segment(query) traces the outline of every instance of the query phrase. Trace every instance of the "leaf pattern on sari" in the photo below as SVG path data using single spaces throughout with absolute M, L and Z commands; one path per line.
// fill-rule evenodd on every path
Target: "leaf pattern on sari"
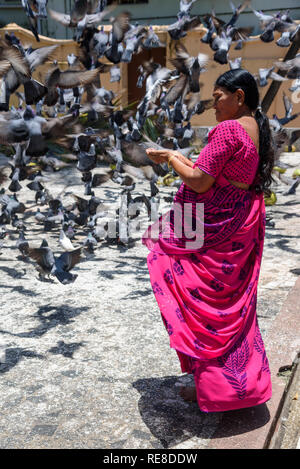
M 236 392 L 238 396 L 238 398 L 242 400 L 246 397 L 247 377 L 246 368 L 249 358 L 249 346 L 246 336 L 243 341 L 240 339 L 233 349 L 232 349 L 223 356 L 218 358 L 219 365 L 223 368 L 222 372 L 224 376 Z
M 151 257 L 149 258 L 149 262 L 152 266 L 152 263 L 158 259 L 158 257 L 156 253 L 153 253 Z
M 152 287 L 154 294 L 164 295 L 164 294 L 160 286 L 159 286 L 158 282 L 154 282 L 152 286 Z
M 178 275 L 182 275 L 184 274 L 184 270 L 180 262 L 181 261 L 175 261 L 173 265 L 174 272 Z
M 165 280 L 167 284 L 173 284 L 174 282 L 172 274 L 170 270 L 171 269 L 167 269 L 164 273 L 164 280 Z
M 173 334 L 173 328 L 171 324 L 169 323 L 167 323 L 167 331 L 169 335 L 169 336 Z
M 254 293 L 251 298 L 250 303 L 251 306 L 256 307 L 257 297 L 258 296 Z
M 240 270 L 239 277 L 238 276 L 239 280 L 244 280 L 247 276 L 247 271 L 245 269 L 241 268 Z
M 185 318 L 183 316 L 181 311 L 179 307 L 177 307 L 175 311 L 177 316 L 180 321 L 181 322 L 185 322 Z
M 228 312 L 218 311 L 217 310 L 217 315 L 218 313 L 221 318 L 226 318 L 229 314 Z
M 214 327 L 209 324 L 206 326 L 206 328 L 210 333 L 214 335 L 218 335 L 218 332 Z
M 230 275 L 233 271 L 234 269 L 234 265 L 233 265 L 229 262 L 227 260 L 223 260 L 222 267 L 222 271 L 226 274 Z
M 232 243 L 232 251 L 242 250 L 245 247 L 243 243 L 234 241 Z
M 201 260 L 193 253 L 191 255 L 190 253 L 190 258 L 196 265 L 201 264 Z
M 190 294 L 193 298 L 194 299 L 199 302 L 202 301 L 202 298 L 198 290 L 198 288 L 194 288 L 196 289 L 190 290 Z
M 210 285 L 214 290 L 218 292 L 219 291 L 220 291 L 224 290 L 224 286 L 223 286 L 222 282 L 215 278 L 214 279 L 210 281 Z
M 162 319 L 167 331 L 170 337 L 173 333 L 173 326 L 167 321 L 163 315 L 162 314 Z
M 256 332 L 254 340 L 254 349 L 259 353 L 262 355 L 262 371 L 264 371 L 270 374 L 269 364 L 268 361 L 265 350 L 263 341 L 258 325 L 256 325 Z

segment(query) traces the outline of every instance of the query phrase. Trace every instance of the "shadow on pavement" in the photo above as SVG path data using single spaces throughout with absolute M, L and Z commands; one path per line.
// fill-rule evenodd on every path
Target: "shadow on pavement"
M 35 328 L 27 332 L 13 333 L 6 330 L 0 330 L 0 333 L 7 334 L 11 336 L 30 338 L 38 338 L 42 336 L 47 333 L 51 329 L 60 325 L 65 325 L 70 324 L 75 321 L 73 319 L 82 313 L 87 311 L 91 308 L 85 306 L 83 307 L 73 307 L 66 304 L 62 304 L 58 306 L 47 305 L 40 307 L 36 313 L 32 316 L 37 318 L 41 323 Z
M 167 376 L 169 377 L 141 379 L 136 381 L 132 385 L 141 395 L 138 405 L 141 416 L 144 422 L 147 426 L 154 437 L 158 439 L 163 448 L 171 448 L 185 441 L 195 437 L 205 440 L 230 437 L 251 431 L 257 428 L 264 426 L 270 420 L 270 414 L 266 404 L 250 408 L 224 412 L 206 413 L 200 411 L 197 403 L 186 403 L 179 395 L 178 376 Z M 204 446 L 208 443 L 204 441 Z
M 2 362 L 0 362 L 0 374 L 6 373 L 7 372 L 12 368 L 17 365 L 19 361 L 23 358 L 33 358 L 44 359 L 44 356 L 33 351 L 26 349 L 18 347 L 14 347 L 16 348 L 7 348 L 5 351 L 5 360 Z
M 266 403 L 254 407 L 224 412 L 222 414 L 222 422 L 218 427 L 214 435 L 213 434 L 213 439 L 222 438 L 226 438 L 241 434 L 250 432 L 258 428 L 262 427 L 268 423 L 270 419 L 270 413 Z M 263 442 L 260 443 L 263 445 Z
M 175 386 L 178 381 L 178 376 L 167 376 L 169 377 L 141 379 L 133 383 L 133 387 L 142 395 L 138 404 L 141 417 L 154 437 L 158 440 L 159 446 L 163 448 L 170 448 L 194 437 L 208 439 L 216 429 L 221 416 L 216 414 L 205 414 L 199 410 L 197 403 L 186 403 L 179 395 L 179 387 Z
M 63 341 L 58 341 L 57 346 L 53 347 L 48 351 L 51 353 L 57 355 L 63 355 L 64 357 L 73 359 L 74 357 L 73 356 L 74 352 L 84 345 L 84 342 L 76 342 L 70 343 L 68 344 Z
M 39 293 L 37 293 L 31 290 L 27 289 L 26 289 L 22 286 L 12 286 L 0 284 L 0 290 L 3 288 L 10 289 L 13 291 L 17 291 L 17 292 L 26 296 L 30 296 L 34 297 L 39 296 Z

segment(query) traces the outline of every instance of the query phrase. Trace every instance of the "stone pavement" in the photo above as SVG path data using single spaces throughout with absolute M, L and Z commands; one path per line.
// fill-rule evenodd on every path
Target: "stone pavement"
M 178 394 L 179 382 L 188 382 L 189 377 L 182 376 L 175 351 L 169 348 L 169 341 L 150 285 L 146 261 L 147 250 L 139 240 L 130 248 L 99 244 L 94 257 L 87 258 L 73 269 L 79 275 L 74 284 L 64 286 L 56 281 L 49 283 L 38 280 L 34 264 L 18 258 L 15 230 L 10 230 L 10 239 L 5 239 L 0 258 L 2 311 L 0 317 L 0 343 L 4 360 L 0 365 L 1 420 L 0 425 L 0 448 L 101 448 L 105 449 L 212 448 L 230 444 L 235 447 L 234 439 L 263 427 L 270 422 L 269 402 L 259 422 L 251 409 L 246 412 L 248 425 L 229 428 L 237 413 L 201 413 L 196 404 L 184 402 Z M 275 221 L 275 227 L 267 227 L 263 259 L 258 294 L 258 318 L 264 340 L 268 348 L 268 333 L 275 323 L 277 316 L 300 273 L 300 189 L 295 195 L 283 196 L 288 187 L 280 183 L 276 189 L 278 199 L 276 205 L 266 208 Z M 83 196 L 83 188 L 77 171 L 66 169 L 50 175 L 52 182 L 46 184 L 55 197 L 68 182 L 67 191 Z M 46 234 L 32 219 L 36 206 L 28 211 L 26 238 L 36 247 L 45 236 L 54 252 L 62 252 L 58 242 L 59 228 Z M 103 198 L 106 204 L 113 203 L 120 191 L 120 187 L 110 182 L 96 189 L 96 195 Z M 283 154 L 282 160 L 291 165 L 287 174 L 300 164 L 300 153 Z M 292 364 L 295 351 L 299 346 L 299 336 L 295 335 L 288 355 L 282 365 Z M 33 194 L 24 186 L 19 196 L 28 206 L 33 204 Z M 137 182 L 135 194 L 149 193 L 149 184 Z M 161 196 L 175 193 L 175 188 L 162 187 Z M 64 204 L 71 200 L 69 193 L 62 196 Z M 162 203 L 163 211 L 168 205 L 166 201 Z M 78 236 L 77 245 L 84 238 Z

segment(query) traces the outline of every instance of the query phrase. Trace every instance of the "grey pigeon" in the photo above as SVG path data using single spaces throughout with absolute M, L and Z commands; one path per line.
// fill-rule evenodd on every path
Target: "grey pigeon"
M 50 274 L 53 266 L 55 262 L 54 256 L 52 250 L 48 247 L 33 248 L 29 247 L 28 252 L 28 256 L 34 260 L 36 261 L 36 267 L 39 273 L 39 277 L 42 279 L 46 276 L 50 277 Z
M 46 276 L 54 275 L 62 284 L 66 284 L 74 282 L 78 275 L 70 273 L 70 270 L 80 261 L 81 247 L 73 251 L 64 253 L 58 257 L 55 257 L 52 251 L 49 247 L 31 248 L 29 247 L 28 253 L 29 257 L 36 261 L 38 270 L 41 278 Z
M 237 69 L 241 68 L 242 57 L 238 57 L 238 58 L 231 60 L 229 60 L 230 69 L 233 70 L 233 69 Z
M 146 39 L 142 43 L 142 47 L 146 49 L 150 49 L 160 47 L 165 47 L 165 44 L 161 42 L 159 38 L 155 32 L 154 31 L 152 26 L 150 26 L 148 30 L 148 33 Z
M 177 15 L 178 18 L 181 18 L 185 16 L 189 16 L 191 10 L 193 5 L 197 0 L 180 0 L 180 10 Z
M 29 244 L 27 240 L 25 238 L 24 233 L 25 232 L 21 231 L 19 233 L 19 238 L 17 242 L 17 247 L 21 253 L 23 257 L 24 257 L 28 256 L 29 250 Z
M 290 42 L 290 32 L 286 31 L 288 32 L 283 32 L 281 36 L 276 42 L 277 45 L 281 47 L 289 47 L 291 43 Z
M 93 253 L 95 248 L 97 245 L 97 241 L 93 236 L 91 232 L 89 232 L 87 237 L 84 241 L 83 245 L 85 250 L 90 253 Z

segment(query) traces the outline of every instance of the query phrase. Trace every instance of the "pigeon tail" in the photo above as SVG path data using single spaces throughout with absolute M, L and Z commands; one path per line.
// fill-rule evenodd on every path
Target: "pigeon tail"
M 78 276 L 78 274 L 73 274 L 69 272 L 61 271 L 55 271 L 51 273 L 56 276 L 56 277 L 63 285 L 69 284 L 74 282 Z

